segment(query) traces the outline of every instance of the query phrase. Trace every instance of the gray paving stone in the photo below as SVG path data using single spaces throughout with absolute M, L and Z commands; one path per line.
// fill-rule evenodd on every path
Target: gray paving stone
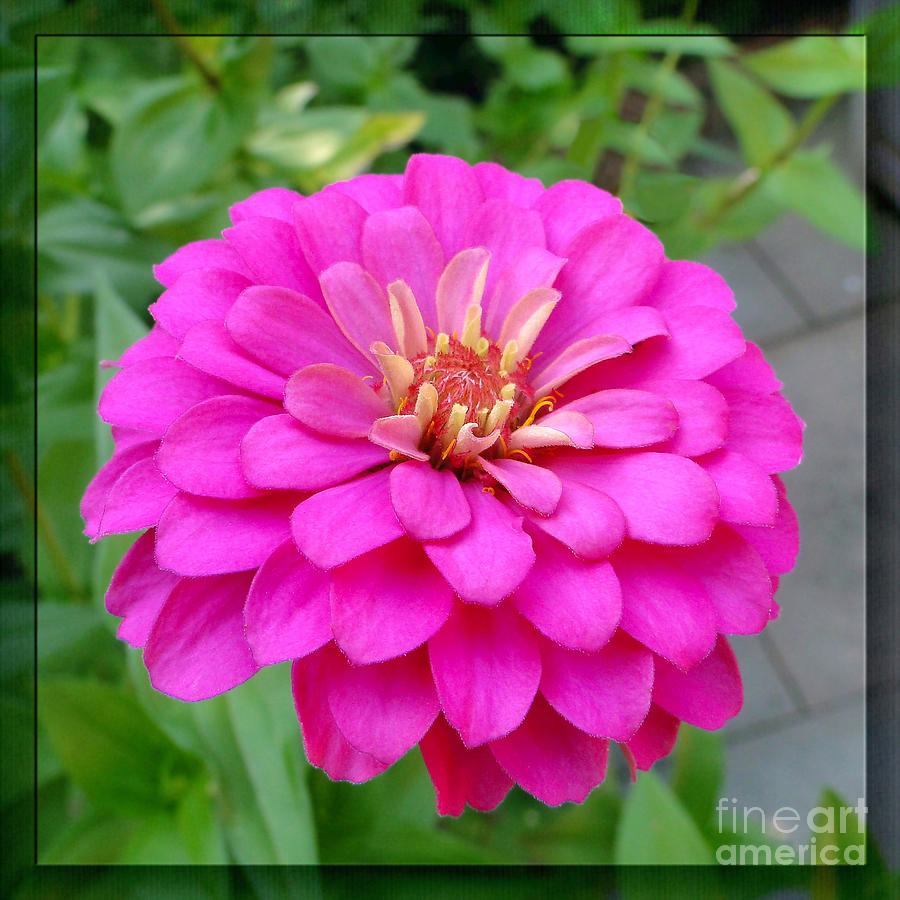
M 760 636 L 733 636 L 728 639 L 739 662 L 744 692 L 744 703 L 740 714 L 725 726 L 723 734 L 736 733 L 735 737 L 746 733 L 747 727 L 790 713 L 795 710 L 788 693 L 768 659 Z
M 850 321 L 808 334 L 770 351 L 767 355 L 785 386 L 783 390 L 807 425 L 804 438 L 805 456 L 802 465 L 783 476 L 800 521 L 801 551 L 795 571 L 783 577 L 778 597 L 783 613 L 768 631 L 808 701 L 813 705 L 863 688 L 865 671 L 865 589 L 864 566 L 865 506 L 864 328 L 862 315 Z

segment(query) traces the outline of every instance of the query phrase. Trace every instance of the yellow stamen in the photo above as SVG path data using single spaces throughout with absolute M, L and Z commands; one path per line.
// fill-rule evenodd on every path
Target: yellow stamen
M 480 304 L 473 303 L 468 306 L 466 310 L 461 343 L 468 348 L 473 349 L 478 345 L 481 334 L 481 325 L 482 309 Z
M 515 340 L 511 340 L 506 343 L 500 361 L 500 369 L 506 372 L 512 371 L 516 366 L 518 361 L 517 356 L 518 350 L 518 346 Z
M 401 400 L 397 408 L 397 413 L 400 414 L 407 402 L 408 398 L 404 396 Z
M 437 391 L 433 384 L 426 382 L 420 386 L 417 397 L 415 408 L 415 414 L 421 426 L 433 431 L 433 417 L 438 405 L 439 399 Z
M 510 382 L 503 386 L 500 392 L 500 396 L 501 400 L 514 401 L 517 391 L 516 385 Z
M 444 462 L 451 452 L 456 443 L 456 439 L 454 438 L 441 454 L 440 462 Z
M 395 450 L 391 450 L 389 453 L 389 459 L 394 462 L 399 460 L 401 458 L 401 454 Z
M 481 336 L 475 348 L 475 353 L 482 358 L 486 356 L 491 345 L 487 338 Z
M 507 458 L 511 458 L 517 454 L 519 454 L 525 458 L 528 462 L 533 464 L 533 460 L 531 456 L 525 450 L 520 448 L 517 448 L 507 453 Z
M 488 433 L 493 431 L 498 427 L 502 428 L 505 424 L 510 414 L 513 404 L 513 400 L 497 400 L 494 404 L 487 418 L 486 424 L 483 427 L 483 432 Z
M 445 353 L 449 351 L 449 334 L 442 332 L 435 337 L 435 354 Z
M 533 408 L 528 417 L 519 427 L 524 427 L 533 424 L 533 423 L 538 412 L 545 407 L 552 411 L 555 403 L 555 399 L 551 395 L 547 395 L 539 400 Z
M 468 411 L 468 406 L 460 404 L 454 404 L 451 409 L 445 428 L 446 436 L 454 439 L 465 422 Z

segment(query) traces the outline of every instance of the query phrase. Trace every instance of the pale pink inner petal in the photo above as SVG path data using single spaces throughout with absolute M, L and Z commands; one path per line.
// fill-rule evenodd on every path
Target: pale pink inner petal
M 415 415 L 394 415 L 375 420 L 369 432 L 369 440 L 375 445 L 399 453 L 412 459 L 424 461 L 428 459 L 428 455 L 418 448 L 423 433 L 421 423 Z
M 438 327 L 447 334 L 462 333 L 464 325 L 466 310 L 472 303 L 480 303 L 483 294 L 485 266 L 489 269 L 490 252 L 482 247 L 471 247 L 454 256 L 449 262 L 439 278 L 436 290 L 436 312 Z

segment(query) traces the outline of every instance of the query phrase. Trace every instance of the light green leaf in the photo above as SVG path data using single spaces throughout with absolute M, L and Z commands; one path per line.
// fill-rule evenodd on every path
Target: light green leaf
M 507 77 L 512 83 L 528 91 L 537 91 L 565 83 L 569 75 L 568 69 L 562 57 L 551 49 L 534 47 L 529 44 L 528 48 L 510 53 L 503 58 Z
M 375 44 L 372 38 L 359 35 L 328 35 L 305 38 L 304 46 L 310 60 L 310 71 L 314 81 L 329 86 L 360 88 L 366 84 L 377 65 L 377 57 Z
M 724 759 L 721 736 L 717 733 L 702 730 L 684 724 L 679 733 L 675 749 L 672 788 L 699 828 L 704 830 L 712 821 L 723 775 Z
M 714 33 L 691 35 L 672 33 L 660 33 L 668 27 L 662 24 L 663 20 L 643 23 L 647 30 L 652 32 L 656 25 L 661 29 L 656 33 L 649 33 L 614 36 L 587 35 L 571 36 L 566 39 L 566 45 L 572 52 L 582 55 L 604 54 L 632 50 L 667 52 L 677 52 L 686 56 L 718 57 L 734 55 L 735 51 L 733 46 L 727 38 Z M 672 22 L 667 29 L 676 32 L 685 30 L 685 25 Z
M 224 832 L 220 821 L 216 813 L 213 787 L 206 778 L 196 780 L 182 798 L 175 815 L 175 821 L 181 844 L 191 864 L 223 865 L 228 863 Z M 172 860 L 161 860 L 166 863 Z
M 39 859 L 40 865 L 109 865 L 117 863 L 134 830 L 134 824 L 111 818 L 105 813 L 90 813 L 65 827 L 42 853 Z
M 760 166 L 769 161 L 786 146 L 794 131 L 794 123 L 788 111 L 766 90 L 732 64 L 710 59 L 708 66 L 715 94 L 721 108 L 737 137 L 747 161 L 752 165 Z
M 615 843 L 615 860 L 617 865 L 705 865 L 713 862 L 713 855 L 687 811 L 663 781 L 651 771 L 640 773 L 636 784 L 630 788 L 625 799 Z
M 649 223 L 668 222 L 683 216 L 685 209 L 689 207 L 695 192 L 702 183 L 702 178 L 677 172 L 667 172 L 663 173 L 642 171 L 638 174 L 631 194 L 622 198 L 628 212 Z
M 702 95 L 692 82 L 675 70 L 660 79 L 660 62 L 629 54 L 622 57 L 623 76 L 630 87 L 649 96 L 658 93 L 666 103 L 691 108 L 700 108 L 703 104 Z
M 857 249 L 865 250 L 865 201 L 863 195 L 837 167 L 821 149 L 809 151 L 798 150 L 768 176 L 767 192 L 785 206 L 802 216 L 821 231 Z
M 816 36 L 808 35 L 784 41 L 742 57 L 743 65 L 781 94 L 794 97 L 812 98 L 830 94 L 861 90 L 865 88 L 865 38 L 860 36 Z

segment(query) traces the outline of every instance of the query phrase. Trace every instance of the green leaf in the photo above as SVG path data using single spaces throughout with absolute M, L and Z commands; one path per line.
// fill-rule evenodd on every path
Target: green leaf
M 685 725 L 680 730 L 675 749 L 672 788 L 699 829 L 706 829 L 712 820 L 723 776 L 724 760 L 721 736 L 717 733 L 709 732 Z
M 614 36 L 587 35 L 571 36 L 566 39 L 566 46 L 574 53 L 581 55 L 605 54 L 631 50 L 666 52 L 676 52 L 686 56 L 718 57 L 734 55 L 735 50 L 730 41 L 723 36 L 713 33 L 690 35 L 674 33 L 666 34 L 660 32 L 667 29 L 674 32 L 687 30 L 683 24 L 670 23 L 667 27 L 662 19 L 655 22 L 645 22 L 644 27 L 653 32 L 655 26 L 659 26 L 657 33 L 649 33 Z M 699 30 L 702 26 L 694 26 Z
M 357 88 L 364 86 L 369 79 L 377 64 L 376 48 L 373 39 L 358 35 L 328 35 L 305 38 L 304 46 L 309 57 L 311 75 L 314 81 L 330 86 Z
M 865 88 L 865 38 L 860 36 L 813 36 L 809 35 L 783 41 L 742 57 L 742 64 L 778 92 L 791 97 L 812 98 L 830 94 L 861 90 Z
M 798 150 L 784 163 L 772 171 L 768 178 L 767 190 L 770 195 L 778 198 L 780 203 L 807 219 L 811 224 L 825 233 L 857 249 L 865 250 L 865 201 L 861 192 L 836 166 L 821 148 L 810 151 Z
M 703 104 L 702 95 L 690 80 L 676 71 L 670 72 L 661 79 L 660 62 L 629 54 L 623 57 L 622 62 L 624 77 L 630 87 L 649 96 L 658 93 L 666 103 L 691 108 L 700 108 Z
M 135 827 L 132 823 L 110 818 L 106 813 L 88 813 L 63 829 L 42 853 L 38 861 L 42 865 L 109 865 L 117 863 L 122 852 L 132 835 Z
M 866 17 L 854 27 L 866 35 L 866 84 L 869 89 L 886 87 L 900 83 L 900 17 L 896 1 Z
M 564 60 L 557 52 L 544 48 L 537 48 L 530 45 L 526 48 L 509 54 L 503 59 L 509 81 L 527 91 L 537 91 L 565 83 L 570 75 Z
M 615 842 L 615 860 L 617 865 L 705 865 L 713 862 L 713 854 L 689 814 L 664 782 L 652 772 L 640 772 L 637 783 L 629 789 L 625 799 Z
M 181 843 L 190 863 L 195 864 L 223 865 L 228 863 L 224 831 L 216 812 L 212 787 L 207 777 L 195 781 L 182 799 L 175 816 L 177 828 Z M 160 860 L 168 863 L 172 860 Z
M 766 90 L 732 64 L 710 59 L 708 66 L 714 91 L 721 109 L 735 133 L 748 163 L 758 166 L 765 164 L 787 145 L 794 132 L 794 123 L 788 111 Z
M 38 685 L 38 715 L 40 723 L 47 731 L 64 770 L 98 808 L 122 815 L 139 815 L 150 810 L 166 808 L 182 793 L 186 775 L 196 769 L 196 762 L 180 751 L 148 717 L 134 697 L 116 688 L 95 681 L 55 678 L 42 680 Z
M 703 182 L 701 178 L 677 172 L 660 173 L 643 171 L 636 176 L 634 188 L 630 195 L 622 198 L 627 210 L 644 221 L 651 223 L 668 222 L 682 216 L 686 208 L 690 206 L 695 192 Z

